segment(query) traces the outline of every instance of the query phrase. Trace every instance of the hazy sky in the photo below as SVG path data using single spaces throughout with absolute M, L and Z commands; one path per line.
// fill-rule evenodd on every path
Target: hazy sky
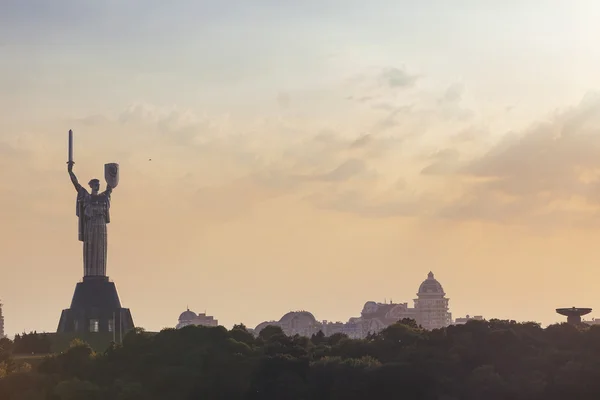
M 564 319 L 554 313 L 554 307 L 585 306 L 600 310 L 597 283 L 600 279 L 600 56 L 600 4 L 596 1 L 530 1 L 266 0 L 164 1 L 2 0 L 0 6 L 0 291 L 9 335 L 25 330 L 54 331 L 82 273 L 82 244 L 77 240 L 76 195 L 66 172 L 68 129 L 75 132 L 75 171 L 81 182 L 103 177 L 103 163 L 120 162 L 120 185 L 113 192 L 107 269 L 136 324 L 152 331 L 175 324 L 185 307 L 214 315 L 225 327 L 241 321 L 251 327 L 292 310 L 309 309 L 318 319 L 345 320 L 358 314 L 367 300 L 412 302 L 420 283 L 431 269 L 445 288 L 454 318 L 468 314 L 549 323 Z

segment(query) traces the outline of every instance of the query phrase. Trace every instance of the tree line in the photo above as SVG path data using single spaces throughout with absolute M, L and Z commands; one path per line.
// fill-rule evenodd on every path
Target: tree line
M 104 352 L 94 352 L 85 342 L 75 341 L 67 351 L 46 357 L 34 367 L 19 362 L 14 353 L 17 341 L 0 340 L 0 399 L 91 400 L 217 399 L 240 400 L 412 399 L 427 400 L 515 400 L 600 399 L 600 328 L 557 324 L 543 329 L 539 324 L 497 320 L 470 321 L 465 324 L 427 332 L 410 319 L 402 321 L 364 339 L 350 339 L 341 333 L 327 337 L 320 332 L 312 337 L 286 336 L 278 326 L 268 326 L 256 338 L 241 324 L 232 328 L 188 326 L 182 329 L 165 329 L 154 335 L 137 328 L 125 335 L 122 345 L 111 344 Z

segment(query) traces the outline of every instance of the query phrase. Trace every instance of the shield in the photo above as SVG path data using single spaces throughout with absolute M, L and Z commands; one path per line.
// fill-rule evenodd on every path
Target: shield
M 116 188 L 119 182 L 119 164 L 115 163 L 108 163 L 106 164 L 105 165 L 105 179 L 107 184 L 113 188 Z

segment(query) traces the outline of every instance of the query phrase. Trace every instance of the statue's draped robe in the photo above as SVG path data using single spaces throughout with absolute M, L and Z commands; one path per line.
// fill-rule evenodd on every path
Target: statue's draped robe
M 96 195 L 92 195 L 80 185 L 76 185 L 77 193 L 76 215 L 79 217 L 79 240 L 83 242 L 84 276 L 106 276 L 107 246 L 107 229 L 106 224 L 110 223 L 110 199 L 112 188 L 108 187 L 106 191 Z

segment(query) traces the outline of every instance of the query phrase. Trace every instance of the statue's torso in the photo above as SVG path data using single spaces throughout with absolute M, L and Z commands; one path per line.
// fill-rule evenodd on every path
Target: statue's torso
M 86 196 L 84 203 L 84 214 L 88 220 L 102 219 L 106 219 L 107 214 L 110 207 L 110 202 L 107 196 L 103 194 L 93 195 Z

